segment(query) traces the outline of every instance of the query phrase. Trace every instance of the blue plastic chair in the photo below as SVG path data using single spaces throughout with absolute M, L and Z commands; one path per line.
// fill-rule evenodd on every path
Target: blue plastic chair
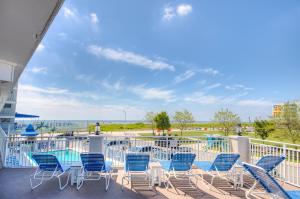
M 196 176 L 192 174 L 192 166 L 195 159 L 196 155 L 192 153 L 176 153 L 172 156 L 171 161 L 160 161 L 163 171 L 163 176 L 165 179 L 166 186 L 168 189 L 169 185 L 174 188 L 175 188 L 170 181 L 170 178 L 173 176 L 178 179 L 179 174 L 180 175 L 184 175 L 184 176 L 189 178 L 189 182 L 191 186 L 193 186 L 191 182 L 191 177 L 195 177 Z
M 259 160 L 256 164 L 256 166 L 258 166 L 264 169 L 265 171 L 270 172 L 274 170 L 281 162 L 285 160 L 285 158 L 286 157 L 282 156 L 266 155 L 264 156 L 260 159 Z
M 33 175 L 30 176 L 30 182 L 32 190 L 36 188 L 42 184 L 45 180 L 49 180 L 53 178 L 54 177 L 58 178 L 59 184 L 60 189 L 63 190 L 67 185 L 69 181 L 70 174 L 69 170 L 70 166 L 60 164 L 60 163 L 55 155 L 47 154 L 32 154 L 32 159 L 37 163 L 38 167 Z M 62 186 L 61 180 L 61 176 L 65 174 L 67 171 L 68 173 L 67 182 L 63 185 Z M 33 185 L 33 180 L 38 180 L 39 182 L 35 185 Z
M 148 180 L 149 188 L 151 187 L 150 183 L 151 177 L 150 179 L 149 167 L 150 155 L 148 154 L 143 154 L 129 153 L 125 155 L 125 163 L 124 168 L 125 174 L 122 179 L 122 191 L 124 187 L 123 184 L 124 179 L 125 180 L 127 180 L 127 182 L 131 182 L 132 176 L 132 175 L 137 174 L 145 174 L 147 180 L 148 177 Z M 131 190 L 132 188 L 132 182 L 131 184 Z
M 218 176 L 219 177 L 224 178 L 224 175 L 221 174 L 223 174 L 227 175 L 234 165 L 238 160 L 240 156 L 239 154 L 225 153 L 220 153 L 222 154 L 218 154 L 213 162 L 207 161 L 195 161 L 194 164 L 196 167 L 207 173 L 212 176 L 212 178 L 210 184 L 211 186 L 213 183 L 214 178 Z M 203 173 L 201 173 L 202 180 L 204 181 Z
M 243 163 L 244 168 L 256 179 L 256 181 L 252 187 L 246 193 L 246 197 L 249 197 L 252 193 L 258 182 L 259 183 L 260 183 L 267 193 L 269 193 L 272 197 L 276 198 L 293 199 L 299 199 L 300 197 L 300 191 L 288 191 L 284 190 L 282 186 L 271 176 L 269 172 L 260 167 L 245 163 Z
M 80 156 L 82 164 L 82 166 L 81 173 L 77 179 L 77 189 L 79 190 L 82 186 L 84 181 L 93 180 L 100 180 L 102 177 L 105 178 L 105 190 L 107 191 L 109 187 L 111 176 L 112 166 L 111 168 L 112 162 L 108 161 L 105 161 L 104 155 L 101 153 L 81 153 Z

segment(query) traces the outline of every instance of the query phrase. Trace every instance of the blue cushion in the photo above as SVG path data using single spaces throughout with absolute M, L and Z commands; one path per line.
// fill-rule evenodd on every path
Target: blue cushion
M 294 199 L 299 199 L 300 197 L 300 191 L 286 191 L 291 198 Z
M 195 161 L 194 164 L 195 166 L 204 171 L 209 171 L 211 170 L 212 162 L 206 161 Z
M 61 165 L 62 168 L 63 173 L 64 172 L 70 169 L 70 165 L 61 164 L 63 165 Z
M 169 171 L 171 163 L 171 161 L 159 161 L 162 168 L 163 169 L 167 171 Z
M 108 172 L 112 170 L 112 162 L 110 161 L 105 161 L 105 171 L 106 171 Z

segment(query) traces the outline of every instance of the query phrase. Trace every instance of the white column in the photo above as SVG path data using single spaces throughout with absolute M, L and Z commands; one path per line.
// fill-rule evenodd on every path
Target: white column
M 90 135 L 89 138 L 89 152 L 105 153 L 104 152 L 104 136 L 102 135 Z
M 248 137 L 242 136 L 229 136 L 229 138 L 231 150 L 233 153 L 237 153 L 240 154 L 240 161 L 249 163 L 251 162 L 250 151 L 250 142 Z

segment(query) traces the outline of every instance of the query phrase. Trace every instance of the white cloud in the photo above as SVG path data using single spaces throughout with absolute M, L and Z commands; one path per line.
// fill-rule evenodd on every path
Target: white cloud
M 216 104 L 220 102 L 220 101 L 219 97 L 211 95 L 206 95 L 205 93 L 201 92 L 196 92 L 194 93 L 190 96 L 185 98 L 184 100 L 190 102 L 192 102 L 200 104 Z
M 38 87 L 30 85 L 19 84 L 18 86 L 18 90 L 29 92 L 36 92 L 46 94 L 67 94 L 69 91 L 65 89 L 60 89 L 51 87 L 43 88 Z
M 95 13 L 90 13 L 89 18 L 90 16 L 90 21 L 93 31 L 97 32 L 99 29 L 98 24 L 99 20 L 97 14 Z
M 47 68 L 45 67 L 34 67 L 30 69 L 27 71 L 31 72 L 35 74 L 46 74 L 47 72 Z
M 18 95 L 17 111 L 24 113 L 30 113 L 40 115 L 42 119 L 56 119 L 54 120 L 63 119 L 84 120 L 91 119 L 98 120 L 123 119 L 124 115 L 123 110 L 126 110 L 128 119 L 135 119 L 135 120 L 143 118 L 146 112 L 143 107 L 137 107 L 128 105 L 120 104 L 116 104 L 96 103 L 84 102 L 87 97 L 92 100 L 100 100 L 99 96 L 96 95 L 91 92 L 72 92 L 66 89 L 56 88 L 44 88 L 38 87 L 31 85 L 25 85 L 19 84 Z
M 204 88 L 205 90 L 209 90 L 220 87 L 222 84 L 220 83 L 214 83 L 216 84 L 212 84 Z
M 63 13 L 65 18 L 70 19 L 76 19 L 77 17 L 77 11 L 74 9 L 66 7 L 63 7 Z
M 185 71 L 184 73 L 179 75 L 175 77 L 175 83 L 179 83 L 189 79 L 195 75 L 196 73 L 197 72 L 190 70 Z
M 147 88 L 142 85 L 137 86 L 133 87 L 129 90 L 131 91 L 143 99 L 150 100 L 163 100 L 169 102 L 175 101 L 175 97 L 174 92 L 173 90 L 166 90 L 159 88 Z
M 175 17 L 175 15 L 174 8 L 170 6 L 166 6 L 164 9 L 163 18 L 163 20 L 168 21 L 169 21 Z
M 211 68 L 203 68 L 205 69 L 200 69 L 199 72 L 205 74 L 214 76 L 219 74 L 219 71 L 215 69 Z
M 59 36 L 62 38 L 66 38 L 67 37 L 67 33 L 63 32 L 59 32 L 61 33 L 58 33 L 58 37 Z
M 119 80 L 113 83 L 109 82 L 107 79 L 103 79 L 105 80 L 102 80 L 99 82 L 101 86 L 110 91 L 112 91 L 110 90 L 119 91 L 123 89 L 123 86 L 121 80 Z
M 40 52 L 44 50 L 45 46 L 41 43 L 40 43 L 37 48 L 36 51 L 36 52 Z
M 270 101 L 262 99 L 253 100 L 249 99 L 247 100 L 240 100 L 238 103 L 238 105 L 245 106 L 252 106 L 256 107 L 267 106 L 271 107 L 274 103 Z
M 162 19 L 165 21 L 171 21 L 173 18 L 178 17 L 182 17 L 186 16 L 192 12 L 192 6 L 189 4 L 180 4 L 176 7 L 168 5 L 164 7 L 163 15 Z
M 253 88 L 247 87 L 243 85 L 239 84 L 235 84 L 235 85 L 228 86 L 230 85 L 225 86 L 225 89 L 230 90 L 238 90 L 238 89 L 246 91 L 253 90 Z
M 96 13 L 90 13 L 90 20 L 93 25 L 97 25 L 99 21 Z
M 162 70 L 166 69 L 172 71 L 174 71 L 174 66 L 163 61 L 156 59 L 151 59 L 145 56 L 134 53 L 129 51 L 125 51 L 121 49 L 104 48 L 100 46 L 94 45 L 89 45 L 87 49 L 89 53 L 90 53 L 98 57 L 103 57 L 107 59 L 126 63 L 131 64 L 145 68 L 147 68 L 153 70 Z
M 185 16 L 189 14 L 189 12 L 190 14 L 192 10 L 192 6 L 188 4 L 180 4 L 179 6 L 178 4 L 176 11 L 179 16 Z

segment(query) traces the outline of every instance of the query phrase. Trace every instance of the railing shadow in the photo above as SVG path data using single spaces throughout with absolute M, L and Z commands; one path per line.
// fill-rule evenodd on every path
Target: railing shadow
M 174 187 L 178 191 L 182 192 L 182 194 L 193 198 L 213 199 L 214 199 L 218 198 L 208 193 L 206 188 L 199 186 L 192 182 L 190 183 L 188 177 L 184 178 L 177 179 L 173 177 L 169 179 L 171 180 L 170 181 Z M 173 193 L 175 194 L 177 193 L 175 192 Z M 171 191 L 173 192 L 173 190 Z
M 231 197 L 244 198 L 246 199 L 246 190 L 248 189 L 242 188 L 235 188 L 232 183 L 222 178 L 217 177 L 215 178 L 210 190 L 225 195 L 223 196 Z M 207 182 L 211 182 L 211 176 L 206 174 L 206 176 L 204 173 L 204 180 Z M 251 180 L 247 182 L 250 182 L 251 184 L 251 185 L 255 182 Z M 253 199 L 256 197 L 249 196 L 250 199 L 253 198 Z M 249 187 L 247 186 L 249 189 L 250 187 L 249 185 Z M 202 183 L 204 182 L 199 182 Z

